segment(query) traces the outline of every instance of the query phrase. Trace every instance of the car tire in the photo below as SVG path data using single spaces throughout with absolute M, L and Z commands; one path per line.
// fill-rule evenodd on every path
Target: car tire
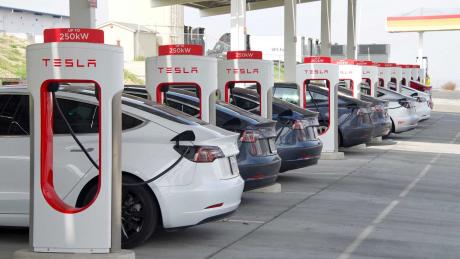
M 159 217 L 159 208 L 156 200 L 152 195 L 148 185 L 141 185 L 139 186 L 123 186 L 122 191 L 122 227 L 121 231 L 122 241 L 122 247 L 125 249 L 129 249 L 141 245 L 153 235 L 157 226 Z M 92 200 L 97 191 L 97 185 L 93 185 L 88 190 L 83 200 L 83 204 L 89 204 Z M 130 183 L 136 183 L 140 182 L 137 178 L 127 175 L 129 176 L 123 176 L 123 182 Z
M 389 131 L 387 135 L 382 136 L 383 139 L 385 139 L 389 138 L 392 132 L 394 133 L 395 131 L 395 126 L 393 120 L 394 119 L 391 119 L 392 125 L 391 130 Z

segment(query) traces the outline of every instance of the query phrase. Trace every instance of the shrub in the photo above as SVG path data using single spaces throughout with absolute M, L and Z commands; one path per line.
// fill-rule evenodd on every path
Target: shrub
M 442 89 L 445 90 L 450 91 L 454 91 L 456 88 L 456 84 L 453 82 L 450 81 L 441 86 Z

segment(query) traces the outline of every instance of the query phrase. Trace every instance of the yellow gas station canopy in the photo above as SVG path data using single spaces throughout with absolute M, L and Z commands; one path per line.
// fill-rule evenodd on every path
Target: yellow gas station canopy
M 410 16 L 401 16 L 387 17 L 387 32 L 411 32 L 434 31 L 441 31 L 460 30 L 460 14 L 451 14 L 447 15 L 432 15 Z

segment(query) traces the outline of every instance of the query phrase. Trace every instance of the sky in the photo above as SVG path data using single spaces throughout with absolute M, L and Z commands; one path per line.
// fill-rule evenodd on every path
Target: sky
M 357 12 L 358 16 L 357 32 L 358 43 L 370 43 L 391 44 L 390 61 L 398 63 L 414 63 L 417 55 L 418 33 L 387 33 L 385 29 L 386 17 L 404 14 L 419 8 L 435 9 L 443 13 L 451 11 L 460 13 L 460 0 L 357 0 L 358 4 Z M 424 39 L 424 53 L 429 59 L 429 69 L 433 84 L 439 85 L 451 80 L 457 83 L 460 89 L 460 35 L 460 31 L 451 31 L 449 32 L 426 32 Z M 283 8 L 272 8 L 263 10 L 247 12 L 247 31 L 253 35 L 272 35 L 279 36 L 283 35 Z M 208 38 L 217 39 L 224 33 L 230 31 L 229 15 L 224 15 L 201 18 L 197 9 L 185 8 L 185 25 L 205 27 Z M 297 12 L 297 35 L 302 36 L 320 38 L 320 1 L 298 5 Z M 33 10 L 63 14 L 68 14 L 68 0 L 0 0 L 0 5 L 13 6 L 26 6 Z M 346 28 L 347 0 L 332 0 L 332 43 L 346 44 Z M 97 22 L 101 23 L 107 20 L 107 0 L 98 0 Z M 127 1 L 127 4 L 132 4 L 137 0 Z

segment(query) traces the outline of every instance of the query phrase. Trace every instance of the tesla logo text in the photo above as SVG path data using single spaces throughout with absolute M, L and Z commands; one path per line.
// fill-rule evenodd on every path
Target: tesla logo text
M 340 71 L 340 74 L 343 75 L 349 75 L 353 74 L 353 71 Z
M 317 74 L 322 75 L 327 74 L 330 72 L 326 69 L 316 69 L 312 70 L 305 70 L 305 73 L 308 75 L 319 75 Z
M 56 59 L 43 58 L 42 61 L 45 67 L 51 66 L 56 67 L 96 67 L 97 65 L 96 59 L 84 59 L 86 60 L 68 58 L 66 59 L 54 58 Z
M 362 74 L 365 75 L 369 75 L 370 73 L 370 71 L 363 71 Z
M 159 73 L 174 74 L 198 74 L 199 72 L 198 67 L 184 68 L 186 67 L 158 67 Z
M 241 69 L 235 68 L 226 68 L 227 74 L 259 74 L 259 69 L 257 68 L 251 69 L 239 68 Z

